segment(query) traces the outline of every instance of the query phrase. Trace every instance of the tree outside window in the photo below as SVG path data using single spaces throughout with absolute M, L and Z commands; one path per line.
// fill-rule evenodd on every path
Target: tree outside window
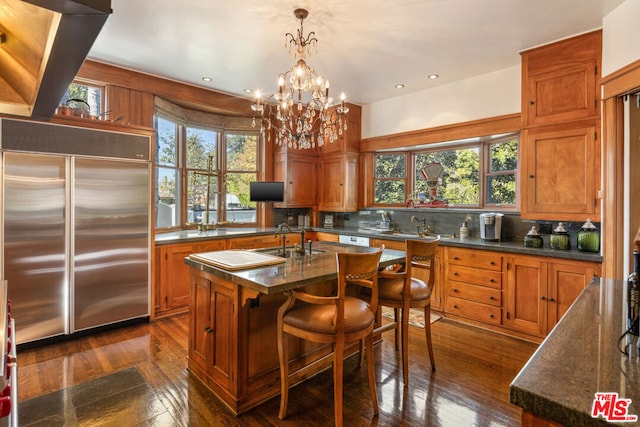
M 434 151 L 415 154 L 415 190 L 429 195 L 429 191 L 426 181 L 422 176 L 421 172 L 429 163 L 436 162 L 441 163 L 444 169 L 441 184 L 437 191 L 437 199 L 446 200 L 449 204 L 479 206 L 479 169 L 480 165 L 479 158 L 479 147 L 471 147 L 449 150 Z
M 489 155 L 489 169 L 486 175 L 486 184 L 487 192 L 486 203 L 492 205 L 515 205 L 516 201 L 516 178 L 518 154 L 518 138 L 509 138 L 508 139 L 490 143 L 488 151 Z
M 374 205 L 380 206 L 404 204 L 408 198 L 418 197 L 422 193 L 428 199 L 430 191 L 421 171 L 430 163 L 435 162 L 441 163 L 444 169 L 436 197 L 441 200 L 446 200 L 449 205 L 465 207 L 512 207 L 516 206 L 517 190 L 516 180 L 517 170 L 519 134 L 514 134 L 475 138 L 473 142 L 468 143 L 454 142 L 437 144 L 437 148 L 428 150 L 386 153 L 377 153 L 374 157 Z M 413 180 L 411 187 L 407 182 L 406 176 L 411 176 Z M 407 165 L 407 158 L 411 158 L 412 162 Z
M 254 132 L 233 132 L 201 126 L 182 125 L 160 115 L 156 115 L 155 122 L 157 130 L 156 161 L 156 228 L 169 228 L 192 224 L 230 222 L 256 224 L 256 204 L 249 202 L 249 182 L 258 180 L 258 134 Z M 183 181 L 184 190 L 180 189 Z
M 376 204 L 404 204 L 406 199 L 406 155 L 403 153 L 395 154 L 377 154 L 374 159 L 375 164 L 374 168 L 375 172 L 374 181 L 374 200 Z

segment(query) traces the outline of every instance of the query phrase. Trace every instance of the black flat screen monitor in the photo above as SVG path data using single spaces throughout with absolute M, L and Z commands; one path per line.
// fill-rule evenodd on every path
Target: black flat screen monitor
M 250 201 L 257 202 L 284 202 L 284 182 L 250 182 Z

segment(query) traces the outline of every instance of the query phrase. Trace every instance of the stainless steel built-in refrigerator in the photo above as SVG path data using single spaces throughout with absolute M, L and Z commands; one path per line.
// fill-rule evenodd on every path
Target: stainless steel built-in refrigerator
M 14 120 L 2 119 L 0 123 L 0 143 L 2 150 L 2 246 L 3 264 L 2 277 L 8 281 L 13 316 L 16 320 L 17 340 L 19 344 L 79 331 L 126 320 L 149 316 L 150 188 L 149 137 Z

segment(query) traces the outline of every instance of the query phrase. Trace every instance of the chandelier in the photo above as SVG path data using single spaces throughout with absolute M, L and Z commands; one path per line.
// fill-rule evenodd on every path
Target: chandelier
M 250 108 L 260 116 L 262 132 L 268 142 L 274 140 L 278 145 L 298 149 L 309 149 L 323 146 L 326 140 L 332 143 L 347 129 L 346 115 L 350 109 L 345 105 L 345 94 L 341 95 L 339 104 L 335 104 L 329 93 L 329 80 L 317 73 L 304 60 L 311 56 L 312 48 L 317 54 L 317 39 L 314 32 L 304 35 L 303 20 L 309 15 L 306 9 L 294 9 L 294 16 L 300 20 L 300 28 L 295 36 L 290 33 L 285 33 L 285 46 L 297 62 L 291 69 L 279 75 L 277 92 L 264 100 L 260 91 L 256 91 L 254 104 Z M 252 124 L 256 125 L 255 115 Z

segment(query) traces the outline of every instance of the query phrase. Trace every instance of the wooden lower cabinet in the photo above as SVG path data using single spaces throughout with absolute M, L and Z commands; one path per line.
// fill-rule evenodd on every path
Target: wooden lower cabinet
M 601 263 L 543 257 L 455 247 L 448 247 L 446 259 L 446 292 L 445 313 L 455 318 L 509 333 L 518 336 L 538 340 L 545 337 L 557 323 L 593 277 L 601 274 Z
M 202 243 L 184 243 L 159 246 L 155 248 L 157 269 L 156 282 L 156 288 L 154 294 L 154 317 L 160 317 L 187 311 L 189 303 L 189 268 L 184 262 L 184 258 L 193 253 L 220 250 L 224 250 L 226 245 L 225 240 L 213 240 Z
M 334 233 L 320 232 L 312 232 L 308 234 L 310 238 L 315 241 L 340 242 L 339 241 L 339 235 Z
M 274 235 L 266 235 L 251 237 L 242 237 L 229 239 L 227 245 L 227 249 L 257 249 L 261 248 L 274 247 L 282 244 L 281 238 Z M 292 245 L 300 242 L 300 234 L 291 233 L 286 235 L 285 245 Z
M 480 251 L 472 249 L 449 247 L 447 253 L 446 284 L 446 301 L 445 312 L 454 316 L 458 316 L 480 322 L 500 326 L 502 317 L 502 273 L 503 258 L 501 253 L 489 251 Z
M 592 262 L 565 260 L 550 260 L 546 258 L 527 256 L 509 256 L 506 263 L 507 277 L 505 296 L 505 307 L 504 326 L 511 330 L 539 337 L 545 337 L 553 328 L 593 277 L 601 274 L 601 264 Z
M 276 322 L 278 310 L 286 298 L 283 294 L 265 295 L 244 287 L 236 285 L 222 278 L 196 268 L 191 268 L 189 277 L 191 289 L 188 362 L 188 370 L 200 380 L 235 414 L 240 414 L 280 393 L 279 362 L 277 353 Z M 331 367 L 332 358 L 320 360 L 332 351 L 330 346 L 308 342 L 289 336 L 290 369 L 295 369 L 318 360 L 318 370 Z M 350 350 L 350 354 L 357 349 L 357 345 Z
M 538 257 L 514 256 L 507 258 L 506 263 L 507 273 L 505 303 L 505 313 L 504 326 L 512 330 L 540 337 L 545 336 L 547 331 L 547 303 L 546 299 L 547 289 L 547 271 L 548 265 Z

